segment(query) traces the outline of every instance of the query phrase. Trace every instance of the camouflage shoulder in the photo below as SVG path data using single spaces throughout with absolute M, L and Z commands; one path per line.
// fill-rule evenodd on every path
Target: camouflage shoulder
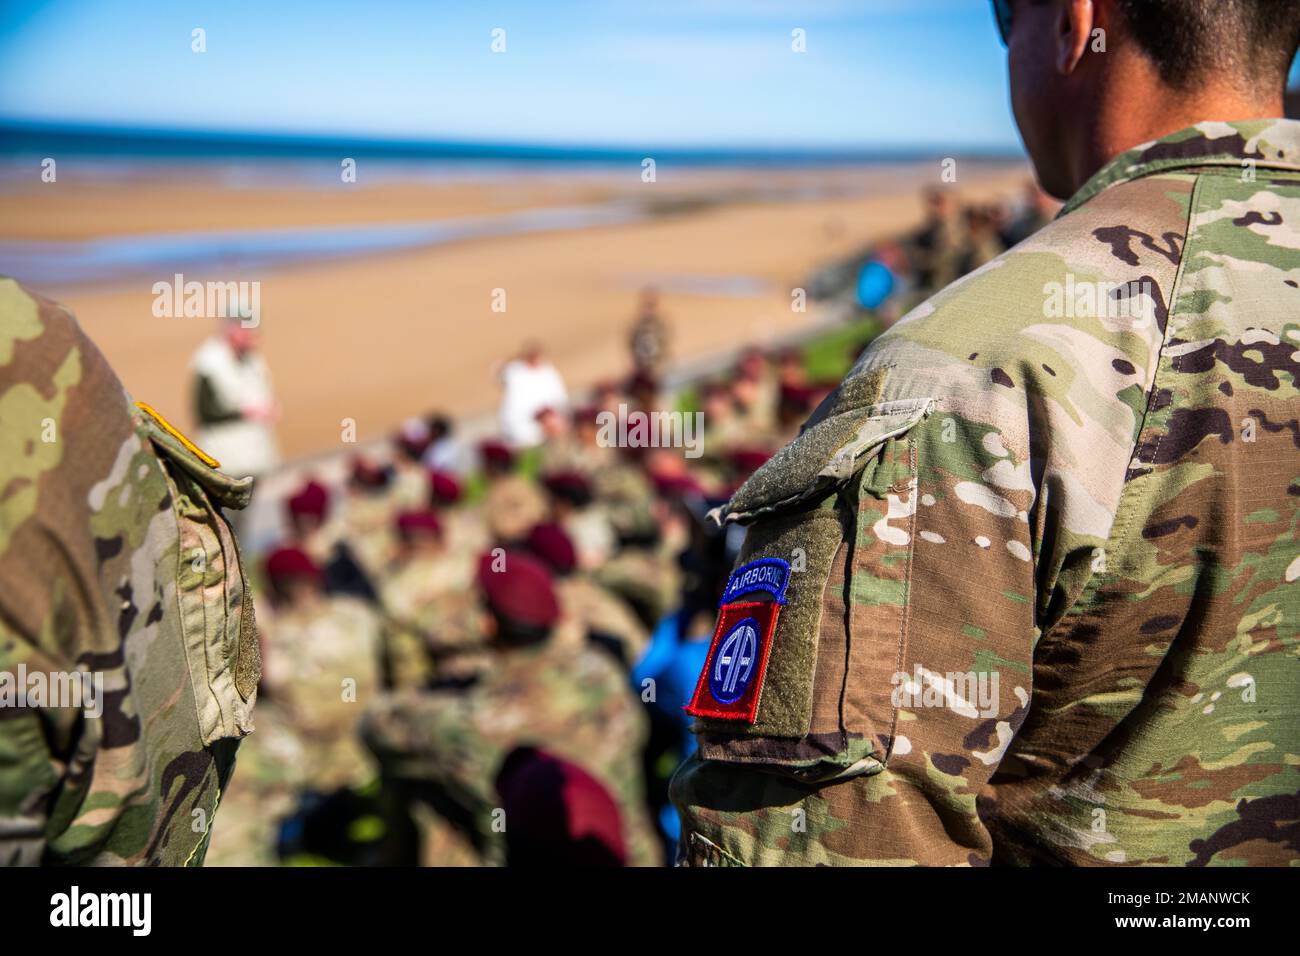
M 1059 405 L 1066 419 L 1089 430 L 1100 429 L 1117 445 L 1131 448 L 1157 363 L 1185 242 L 1194 175 L 1166 174 L 1123 183 L 1072 214 L 1060 218 L 1024 242 L 921 304 L 878 338 L 866 351 L 845 384 L 848 388 L 890 369 L 878 395 L 881 402 L 925 397 L 994 426 L 1025 418 L 1026 405 L 1042 396 Z
M 127 479 L 130 463 L 141 444 L 132 429 L 125 391 L 102 356 L 65 308 L 27 291 L 11 279 L 0 279 L 0 414 L 13 454 L 0 455 L 0 556 L 36 565 L 44 561 L 63 563 L 69 556 L 68 546 L 49 547 L 62 537 L 78 543 L 93 514 L 114 510 L 107 492 Z M 116 533 L 97 526 L 96 533 L 116 542 Z M 20 601 L 23 613 L 35 611 L 31 601 Z M 30 578 L 31 587 L 44 587 L 48 582 Z
M 1300 170 L 1300 156 L 1295 149 L 1295 120 L 1265 118 L 1230 122 L 1214 121 L 1203 122 L 1155 140 L 1135 146 L 1115 157 L 1085 183 L 1065 204 L 1061 213 L 1069 214 L 1114 185 L 1137 178 L 1181 168 L 1219 166 L 1239 168 L 1247 161 L 1284 169 Z

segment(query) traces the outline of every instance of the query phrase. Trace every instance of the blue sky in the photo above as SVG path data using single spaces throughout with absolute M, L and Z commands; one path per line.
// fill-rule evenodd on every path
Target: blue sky
M 986 4 L 978 0 L 542 0 L 523 2 L 225 0 L 205 3 L 177 0 L 0 0 L 0 118 L 275 132 L 577 144 L 796 147 L 837 146 L 1017 147 L 1007 101 L 1004 57 Z M 191 53 L 191 30 L 206 29 L 207 53 Z M 791 53 L 791 30 L 806 30 L 807 53 Z M 506 53 L 491 53 L 492 29 L 506 30 Z

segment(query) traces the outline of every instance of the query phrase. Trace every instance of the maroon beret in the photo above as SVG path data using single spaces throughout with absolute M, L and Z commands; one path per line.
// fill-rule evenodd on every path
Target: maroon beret
M 529 550 L 540 558 L 557 574 L 566 575 L 572 572 L 577 566 L 577 553 L 574 544 L 560 525 L 550 522 L 544 522 L 535 526 L 529 533 L 525 543 Z
M 514 455 L 511 449 L 502 441 L 490 439 L 482 442 L 479 447 L 480 454 L 484 462 L 503 467 L 508 467 L 512 465 L 514 460 Z
M 430 439 L 427 431 L 422 432 L 413 428 L 404 428 L 396 435 L 395 444 L 407 455 L 413 459 L 419 459 L 430 444 Z
M 404 538 L 416 533 L 428 533 L 438 536 L 442 535 L 442 525 L 437 515 L 432 510 L 422 509 L 404 511 L 399 514 L 396 520 L 397 529 Z
M 659 380 L 648 371 L 643 370 L 635 373 L 628 379 L 625 385 L 625 391 L 629 394 L 635 395 L 639 392 L 652 391 L 657 391 L 659 387 Z
M 479 563 L 477 581 L 487 606 L 499 616 L 519 624 L 540 627 L 550 627 L 559 620 L 560 610 L 549 572 L 541 561 L 521 551 L 512 550 L 496 556 L 491 553 L 484 554 Z
M 282 547 L 273 551 L 266 560 L 266 573 L 273 586 L 278 586 L 292 579 L 307 578 L 319 583 L 323 582 L 323 572 L 306 552 L 296 547 Z
M 389 478 L 389 473 L 387 469 L 361 456 L 355 456 L 352 462 L 351 474 L 353 481 L 360 485 L 370 488 L 381 488 L 387 485 Z
M 660 496 L 668 498 L 682 496 L 704 494 L 704 488 L 697 479 L 688 474 L 669 474 L 667 475 L 650 475 L 651 481 L 656 491 Z
M 578 504 L 589 502 L 593 494 L 591 483 L 587 477 L 580 472 L 572 471 L 556 471 L 548 473 L 542 477 L 543 485 L 551 494 Z
M 462 489 L 459 481 L 450 472 L 434 469 L 428 473 L 432 503 L 443 505 L 453 505 L 461 498 Z
M 574 763 L 531 747 L 519 747 L 506 756 L 494 782 L 509 824 L 507 832 L 507 863 L 512 866 L 625 866 L 626 850 L 618 806 L 606 788 L 583 768 Z
M 572 412 L 572 420 L 575 425 L 587 423 L 594 425 L 599 424 L 598 419 L 601 409 L 594 405 L 590 405 L 575 408 Z
M 739 472 L 747 474 L 755 471 L 769 460 L 772 454 L 761 448 L 739 448 L 732 451 L 730 455 L 731 464 Z
M 291 516 L 312 515 L 323 519 L 328 510 L 330 496 L 328 490 L 321 484 L 313 480 L 308 480 L 298 491 L 287 500 L 287 510 Z
M 809 404 L 818 390 L 815 386 L 802 384 L 784 383 L 779 386 L 779 399 L 790 404 Z

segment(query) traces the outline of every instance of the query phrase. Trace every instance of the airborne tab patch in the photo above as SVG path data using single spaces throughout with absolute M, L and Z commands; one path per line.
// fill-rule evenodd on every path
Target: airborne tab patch
M 724 590 L 717 623 L 708 655 L 691 701 L 684 710 L 694 716 L 754 723 L 773 635 L 781 608 L 784 604 L 790 571 L 788 562 L 775 558 L 763 558 L 745 564 L 733 571 Z M 763 591 L 771 596 L 771 601 L 736 601 L 740 597 Z
M 761 590 L 769 592 L 777 604 L 784 604 L 790 571 L 789 563 L 779 558 L 763 558 L 748 563 L 734 570 L 731 575 L 719 604 L 725 604 L 744 594 L 754 591 Z

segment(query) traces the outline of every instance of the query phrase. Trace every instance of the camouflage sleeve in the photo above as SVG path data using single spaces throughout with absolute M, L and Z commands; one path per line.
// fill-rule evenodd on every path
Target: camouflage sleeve
M 108 635 L 111 619 L 101 597 L 97 564 L 110 558 L 111 535 L 92 545 L 84 499 L 95 480 L 107 479 L 112 462 L 139 444 L 130 422 L 127 398 L 101 358 L 61 309 L 29 296 L 10 280 L 0 280 L 0 509 L 0 733 L 0 863 L 30 865 L 43 861 L 64 773 L 80 776 L 94 757 L 95 745 L 82 730 L 82 702 L 90 713 L 103 709 L 103 684 L 81 680 L 109 663 L 96 656 L 88 634 Z M 90 396 L 110 402 L 95 415 L 93 437 L 81 429 Z M 78 429 L 75 441 L 65 433 Z
M 778 617 L 754 726 L 742 732 L 701 717 L 698 754 L 679 771 L 672 788 L 684 821 L 682 853 L 689 864 L 795 865 L 856 863 L 937 865 L 979 863 L 990 856 L 989 838 L 979 819 L 975 799 L 997 766 L 1028 704 L 1035 625 L 1030 529 L 1023 517 L 1028 495 L 995 496 L 979 476 L 1009 458 L 994 442 L 986 442 L 926 401 L 893 418 L 874 414 L 856 423 L 857 434 L 872 442 L 867 463 L 843 489 L 813 506 L 761 516 L 749 528 L 742 564 L 773 557 L 790 562 L 792 582 Z
M 252 482 L 231 480 L 161 419 L 134 407 L 104 358 L 64 309 L 0 278 L 0 861 L 21 863 L 191 865 L 202 861 L 218 800 L 233 764 L 235 740 L 249 731 L 259 669 L 252 609 L 233 535 L 219 508 L 245 504 Z
M 749 526 L 738 570 L 768 559 L 789 565 L 789 585 L 776 597 L 747 594 L 724 604 L 693 707 L 699 750 L 673 780 L 672 795 L 683 821 L 681 858 L 695 865 L 889 864 L 986 865 L 997 856 L 984 802 L 994 775 L 1010 773 L 1006 756 L 1030 710 L 1037 645 L 1075 603 L 1101 565 L 1152 384 L 1185 219 L 1188 184 L 1177 177 L 1160 177 L 1114 190 L 921 305 L 871 346 L 848 378 L 792 443 L 755 474 L 723 510 L 722 518 Z M 1128 314 L 1052 314 L 1051 289 L 1077 286 L 1137 298 Z M 1164 225 L 1160 244 L 1122 230 L 1135 214 Z M 741 619 L 747 614 L 759 633 L 750 675 Z M 726 703 L 748 679 L 747 695 Z

